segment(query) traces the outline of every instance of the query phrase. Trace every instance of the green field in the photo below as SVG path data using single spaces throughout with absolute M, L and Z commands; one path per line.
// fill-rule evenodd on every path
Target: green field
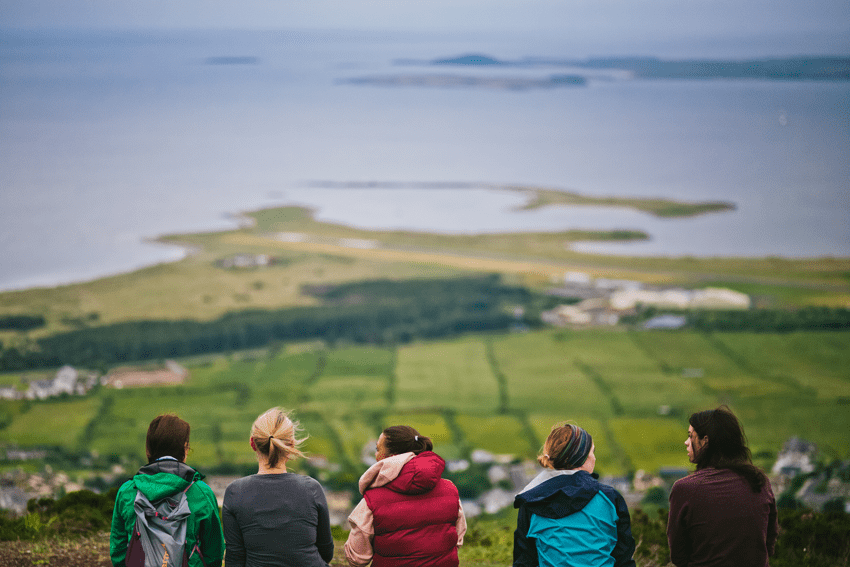
M 27 447 L 46 445 L 142 458 L 147 423 L 159 413 L 173 410 L 192 424 L 190 463 L 200 467 L 253 461 L 247 442 L 251 422 L 263 410 L 278 405 L 293 409 L 309 437 L 303 448 L 312 456 L 322 456 L 339 465 L 359 469 L 361 452 L 386 425 L 409 423 L 434 440 L 437 451 L 449 458 L 463 457 L 476 448 L 523 458 L 534 458 L 553 423 L 571 419 L 592 433 L 597 447 L 598 468 L 604 475 L 687 465 L 684 447 L 689 413 L 727 403 L 740 416 L 760 465 L 769 466 L 784 440 L 796 435 L 817 443 L 824 458 L 850 458 L 850 333 L 822 332 L 775 334 L 716 333 L 708 335 L 687 331 L 647 331 L 601 330 L 541 331 L 416 343 L 394 348 L 347 346 L 334 349 L 301 345 L 185 361 L 191 378 L 182 386 L 139 389 L 99 388 L 85 398 L 50 401 L 1 402 L 0 445 Z M 28 376 L 8 373 L 0 381 L 13 384 Z

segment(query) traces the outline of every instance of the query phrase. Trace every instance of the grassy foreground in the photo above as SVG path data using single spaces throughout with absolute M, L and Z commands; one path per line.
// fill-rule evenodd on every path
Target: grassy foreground
M 781 510 L 779 515 L 780 531 L 775 553 L 770 562 L 773 567 L 847 567 L 850 561 L 850 515 L 841 512 L 817 513 L 804 510 Z M 102 522 L 98 530 L 87 530 L 82 535 L 55 534 L 45 533 L 31 540 L 0 541 L 0 563 L 6 567 L 31 567 L 37 565 L 52 567 L 110 567 L 107 525 Z M 512 562 L 512 539 L 515 519 L 511 513 L 498 516 L 472 520 L 459 553 L 460 567 L 509 567 Z M 636 544 L 635 561 L 637 567 L 671 567 L 665 529 L 666 510 L 648 514 L 638 508 L 632 512 L 632 531 Z M 335 553 L 330 567 L 347 567 L 343 547 L 347 533 L 341 530 L 334 530 Z

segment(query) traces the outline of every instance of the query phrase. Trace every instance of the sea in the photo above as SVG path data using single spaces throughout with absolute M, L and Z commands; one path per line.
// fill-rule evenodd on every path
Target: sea
M 181 258 L 187 251 L 153 242 L 158 235 L 227 229 L 238 225 L 240 212 L 292 204 L 310 206 L 318 219 L 363 228 L 458 233 L 584 229 L 645 231 L 650 239 L 632 243 L 578 243 L 575 248 L 585 252 L 650 256 L 850 257 L 850 82 L 824 81 L 634 79 L 621 73 L 594 73 L 585 85 L 519 89 L 495 88 L 485 81 L 463 86 L 351 83 L 351 79 L 442 74 L 482 78 L 543 79 L 566 71 L 558 66 L 433 67 L 422 62 L 477 53 L 505 61 L 620 56 L 747 58 L 753 54 L 730 47 L 690 51 L 660 41 L 606 52 L 604 43 L 588 45 L 530 37 L 324 30 L 238 31 L 4 31 L 0 37 L 0 290 L 59 285 L 87 280 Z M 687 201 L 734 202 L 735 210 L 690 218 L 662 219 L 631 209 L 582 206 L 521 210 L 523 195 L 499 188 L 514 185 L 573 191 L 590 196 L 659 197 Z

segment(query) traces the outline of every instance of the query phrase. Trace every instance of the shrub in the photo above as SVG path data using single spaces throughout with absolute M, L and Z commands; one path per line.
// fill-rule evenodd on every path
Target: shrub
M 87 535 L 110 530 L 115 494 L 114 489 L 103 495 L 86 490 L 69 493 L 58 500 L 47 498 L 31 499 L 27 505 L 28 514 L 20 518 L 11 518 L 7 516 L 0 516 L 0 540 L 35 540 L 59 535 L 64 536 L 76 536 Z

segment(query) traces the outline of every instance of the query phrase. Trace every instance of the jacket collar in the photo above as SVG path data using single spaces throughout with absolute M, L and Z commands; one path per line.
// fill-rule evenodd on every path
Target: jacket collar
M 359 482 L 359 487 L 361 494 L 369 489 L 384 486 L 396 492 L 407 494 L 420 494 L 432 490 L 440 480 L 445 467 L 445 461 L 438 455 L 431 451 L 423 451 L 418 456 L 411 452 L 392 456 L 377 462 L 364 473 Z
M 600 490 L 600 484 L 587 471 L 577 471 L 572 474 L 559 474 L 517 495 L 514 502 L 514 507 L 526 506 L 535 514 L 549 518 L 560 518 L 565 517 L 581 510 L 593 499 Z

